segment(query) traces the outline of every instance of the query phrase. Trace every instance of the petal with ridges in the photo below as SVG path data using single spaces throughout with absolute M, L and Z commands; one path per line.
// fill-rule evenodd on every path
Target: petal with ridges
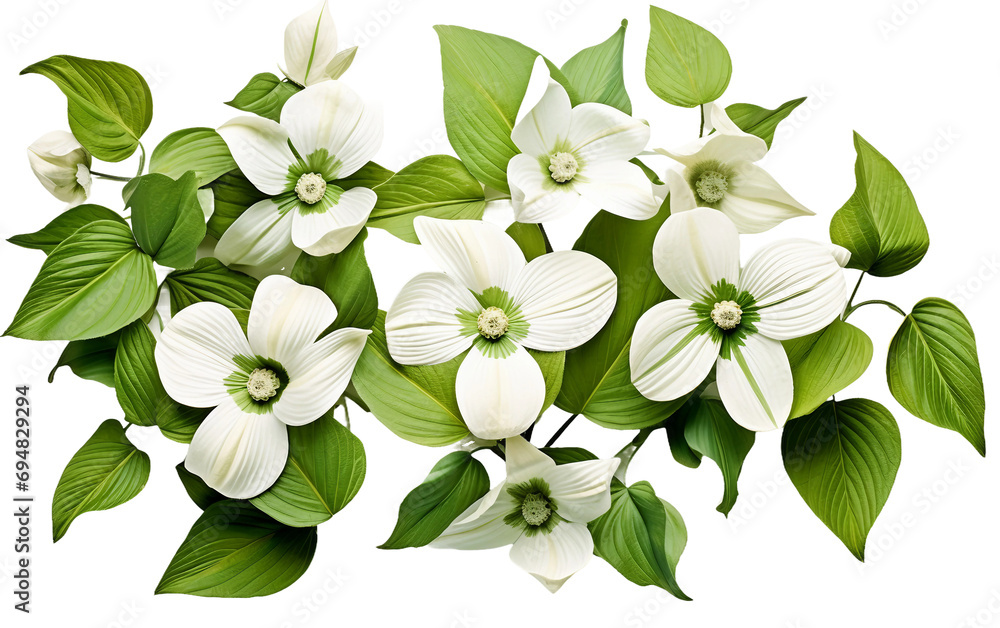
M 653 245 L 653 260 L 654 268 L 666 287 L 679 297 L 693 301 L 700 301 L 708 295 L 711 286 L 723 279 L 736 286 L 740 276 L 739 233 L 731 221 L 720 212 L 707 208 L 695 208 L 669 217 L 660 228 Z
M 483 354 L 479 347 L 474 345 L 460 365 L 456 380 L 457 402 L 463 418 L 472 433 L 481 439 L 500 439 L 518 435 L 534 422 L 542 408 L 546 393 L 544 378 L 538 364 L 524 348 L 516 345 L 515 351 L 505 357 L 490 357 Z
M 442 270 L 476 293 L 481 293 L 491 287 L 509 290 L 518 274 L 525 266 L 525 258 L 517 244 L 498 226 L 481 221 L 471 220 L 446 220 L 419 216 L 414 221 L 414 228 L 420 242 Z
M 762 431 L 772 430 L 782 426 L 786 421 L 790 411 L 793 397 L 793 380 L 787 356 L 781 343 L 760 334 L 751 334 L 744 341 L 744 346 L 733 346 L 731 359 L 719 359 L 717 363 L 717 380 L 719 394 L 730 416 L 740 425 L 749 430 Z
M 649 127 L 640 120 L 632 117 L 611 106 L 598 103 L 584 103 L 573 108 L 568 134 L 571 152 L 583 161 L 583 173 L 588 173 L 589 168 L 596 164 L 612 161 L 626 161 L 635 157 L 644 150 L 651 134 Z
M 550 591 L 554 593 L 564 584 L 566 580 L 589 563 L 594 548 L 593 539 L 586 525 L 572 522 L 560 522 L 548 534 L 522 535 L 514 544 L 510 553 L 512 561 L 540 581 Z
M 278 205 L 271 199 L 264 199 L 243 212 L 221 237 L 215 248 L 215 257 L 228 266 L 236 264 L 256 267 L 273 265 L 289 257 L 296 249 L 292 241 L 293 216 L 291 212 L 282 213 Z
M 507 484 L 518 484 L 534 478 L 542 478 L 557 467 L 552 459 L 522 437 L 518 435 L 507 438 L 505 442 Z
M 288 169 L 298 161 L 288 145 L 289 136 L 285 129 L 275 121 L 260 117 L 241 116 L 231 120 L 217 129 L 221 135 L 244 176 L 261 192 L 273 196 L 280 194 L 289 188 Z
M 666 172 L 665 179 L 669 188 L 670 200 L 670 207 L 671 215 L 696 208 L 698 204 L 693 191 L 690 185 L 681 172 L 675 169 L 671 169 Z
M 350 244 L 365 225 L 377 199 L 375 192 L 369 189 L 359 187 L 347 190 L 341 195 L 337 203 L 324 211 L 304 212 L 300 209 L 294 212 L 291 237 L 293 244 L 312 256 L 323 256 L 341 252 Z
M 516 221 L 524 223 L 536 223 L 545 222 L 565 216 L 576 208 L 580 201 L 580 194 L 575 185 L 571 184 L 560 185 L 556 183 L 541 165 L 537 159 L 529 155 L 521 154 L 515 156 L 509 161 L 507 170 L 508 180 L 511 190 L 511 201 Z
M 559 83 L 549 80 L 546 90 L 541 99 L 520 122 L 515 125 L 511 134 L 511 139 L 521 152 L 532 157 L 550 155 L 561 141 L 565 141 L 569 132 L 571 105 L 567 92 Z
M 659 205 L 653 193 L 653 186 L 640 167 L 626 161 L 611 161 L 587 165 L 585 173 L 574 179 L 574 185 L 582 197 L 595 207 L 600 208 L 617 215 L 634 220 L 647 220 L 657 213 Z
M 308 86 L 327 79 L 326 69 L 337 53 L 337 31 L 328 4 L 324 1 L 296 18 L 287 25 L 284 35 L 284 50 L 285 66 L 284 73 L 293 81 L 302 86 Z
M 302 285 L 287 277 L 273 274 L 262 281 L 255 292 L 249 316 L 247 337 L 255 355 L 276 360 L 287 370 L 292 362 L 306 349 L 315 342 L 320 333 L 332 324 L 337 315 L 336 307 L 323 291 L 311 286 Z
M 408 281 L 400 291 L 386 315 L 385 325 L 388 348 L 392 358 L 400 364 L 411 365 L 423 365 L 436 364 L 449 360 L 471 347 L 474 339 L 478 334 L 476 329 L 465 327 L 456 314 L 460 310 L 474 312 L 482 308 L 469 290 L 444 273 L 423 273 Z
M 504 517 L 517 508 L 507 490 L 507 483 L 501 483 L 459 515 L 439 537 L 431 542 L 431 546 L 441 548 L 472 550 L 497 548 L 511 544 L 521 535 L 522 531 L 504 523 Z
M 577 462 L 561 465 L 545 474 L 544 480 L 549 484 L 550 496 L 556 504 L 558 515 L 572 522 L 587 523 L 607 512 L 611 505 L 610 487 L 613 476 L 620 463 L 618 458 Z
M 741 233 L 760 233 L 768 230 L 787 219 L 814 214 L 789 195 L 766 171 L 748 161 L 734 166 L 727 193 L 719 203 L 719 209 L 733 221 Z

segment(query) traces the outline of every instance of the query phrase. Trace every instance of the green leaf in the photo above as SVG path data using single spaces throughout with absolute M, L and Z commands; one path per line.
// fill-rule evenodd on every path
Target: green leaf
M 83 227 L 56 247 L 48 256 L 5 334 L 32 340 L 80 340 L 108 335 L 142 316 L 153 304 L 157 289 L 151 258 L 138 248 L 127 225 L 110 221 L 98 221 Z
M 302 90 L 291 81 L 284 81 L 271 73 L 261 73 L 254 76 L 249 82 L 233 99 L 225 104 L 246 112 L 256 114 L 274 121 L 279 121 L 281 111 L 285 103 L 293 95 Z
M 199 477 L 186 469 L 182 461 L 175 468 L 178 475 L 185 490 L 194 503 L 203 510 L 215 503 L 226 499 L 225 497 L 210 487 Z
M 860 329 L 837 318 L 826 328 L 807 336 L 782 342 L 792 370 L 794 394 L 790 417 L 794 418 L 809 414 L 833 395 L 842 390 L 859 378 L 867 370 L 873 355 L 873 345 L 871 339 Z
M 859 560 L 863 561 L 867 535 L 888 497 L 899 466 L 901 455 L 900 434 L 895 421 L 887 409 L 873 401 L 862 399 L 826 402 L 810 415 L 791 421 L 784 426 L 782 437 L 782 452 L 785 468 L 793 484 L 811 509 Z
M 612 486 L 612 505 L 608 512 L 588 524 L 595 544 L 594 554 L 605 560 L 629 580 L 641 586 L 659 586 L 681 600 L 691 600 L 677 585 L 675 576 L 676 568 L 687 541 L 686 527 L 679 513 L 670 504 L 658 498 L 648 482 L 643 481 L 626 488 L 622 483 Z
M 857 186 L 853 195 L 831 220 L 830 231 L 832 242 L 847 249 L 852 255 L 847 267 L 863 270 L 875 276 L 893 276 L 901 274 L 917 265 L 924 256 L 929 246 L 929 235 L 914 198 L 904 178 L 892 164 L 855 132 L 854 142 L 857 153 L 855 169 Z
M 405 167 L 376 188 L 378 199 L 368 221 L 369 226 L 385 229 L 400 239 L 415 244 L 419 243 L 413 228 L 413 219 L 418 216 L 427 216 L 446 219 L 481 219 L 485 208 L 485 197 L 483 187 L 459 160 L 447 155 L 433 155 L 421 159 Z
M 194 171 L 197 181 L 196 187 L 202 187 L 231 171 L 238 168 L 223 138 L 212 128 L 191 128 L 174 132 L 166 137 L 153 151 L 150 160 L 149 169 L 150 173 L 160 173 L 176 180 L 184 176 L 187 171 Z
M 566 464 L 585 461 L 598 460 L 597 456 L 585 449 L 577 447 L 541 447 L 540 451 L 551 458 L 558 465 Z
M 764 139 L 769 150 L 776 130 L 781 121 L 790 115 L 792 111 L 806 101 L 806 96 L 786 102 L 772 111 L 752 104 L 740 103 L 729 105 L 725 110 L 732 121 L 743 131 Z
M 477 179 L 490 187 L 503 192 L 509 192 L 506 171 L 509 160 L 520 152 L 510 138 L 518 111 L 527 89 L 537 52 L 511 39 L 455 26 L 437 25 L 435 29 L 440 38 L 444 87 L 444 115 L 449 141 L 462 161 Z M 552 78 L 566 87 L 572 101 L 577 103 L 575 91 L 560 70 L 546 59 Z
M 110 387 L 115 387 L 114 374 L 114 364 L 120 332 L 116 332 L 107 336 L 86 340 L 72 341 L 67 344 L 60 356 L 56 364 L 49 373 L 48 382 L 52 384 L 56 371 L 63 366 L 69 366 L 73 373 L 82 378 L 99 382 Z
M 700 467 L 703 455 L 691 448 L 685 436 L 685 427 L 689 418 L 700 403 L 700 397 L 693 395 L 687 399 L 684 406 L 668 418 L 665 424 L 665 428 L 671 453 L 676 462 L 693 469 Z
M 548 247 L 545 236 L 538 224 L 513 222 L 505 231 L 518 245 L 528 262 L 548 252 Z
M 230 269 L 214 258 L 201 258 L 189 269 L 172 271 L 164 280 L 164 285 L 168 289 L 172 316 L 176 315 L 179 311 L 192 304 L 207 301 L 219 303 L 233 309 L 249 309 L 259 281 L 249 276 Z
M 561 410 L 583 415 L 599 425 L 614 429 L 635 429 L 654 425 L 664 420 L 683 404 L 684 398 L 669 402 L 651 401 L 642 396 L 631 383 L 629 356 L 632 334 L 639 317 L 652 306 L 673 297 L 653 270 L 652 244 L 659 227 L 670 213 L 666 201 L 655 218 L 643 221 L 630 220 L 601 211 L 587 226 L 574 248 L 592 254 L 607 264 L 619 279 L 616 306 L 606 326 L 584 345 L 567 353 L 562 388 L 555 403 Z
M 328 520 L 347 505 L 361 488 L 366 473 L 366 461 L 364 448 L 361 442 L 354 434 L 335 419 L 332 410 L 319 419 L 307 425 L 288 427 L 289 455 L 285 468 L 278 479 L 268 490 L 250 500 L 253 505 L 283 524 L 295 527 L 315 526 Z
M 425 546 L 435 539 L 462 513 L 489 490 L 489 478 L 484 466 L 467 451 L 456 451 L 447 455 L 438 462 L 420 485 L 408 493 L 399 508 L 398 519 L 390 538 L 378 547 L 381 549 L 396 549 Z
M 206 233 L 204 214 L 198 199 L 195 173 L 190 171 L 176 181 L 168 176 L 155 173 L 141 176 L 126 205 L 132 210 L 132 221 L 136 240 L 141 248 L 158 263 L 173 268 L 188 268 L 194 265 L 198 246 L 204 238 Z
M 346 191 L 355 187 L 362 187 L 375 190 L 374 189 L 389 180 L 394 174 L 391 170 L 385 168 L 374 162 L 368 162 L 357 171 L 349 176 L 342 179 L 338 179 L 333 182 Z
M 967 319 L 958 308 L 949 302 L 938 298 L 928 298 L 917 303 L 895 334 L 888 350 L 887 375 L 890 390 L 898 402 L 910 413 L 937 426 L 956 431 L 967 439 L 981 455 L 985 456 L 986 446 L 984 429 L 985 413 L 985 393 L 974 333 Z
M 152 97 L 147 83 L 138 72 L 122 64 L 58 55 L 23 69 L 20 74 L 36 73 L 51 79 L 67 97 L 69 122 L 72 133 L 93 156 L 103 161 L 112 162 L 122 161 L 132 155 L 139 144 L 139 140 L 150 124 L 152 116 Z
M 58 216 L 39 231 L 29 234 L 16 235 L 8 239 L 10 243 L 26 248 L 43 250 L 47 255 L 57 246 L 83 226 L 102 220 L 117 222 L 126 225 L 126 221 L 114 211 L 98 205 L 86 204 L 77 206 L 67 210 Z
M 732 68 L 730 56 L 722 42 L 710 32 L 698 25 L 665 10 L 650 6 L 650 37 L 647 49 L 645 74 L 647 84 L 658 97 L 673 105 L 690 108 L 716 101 L 725 91 L 731 78 Z
M 600 44 L 581 50 L 562 66 L 563 73 L 576 90 L 580 102 L 592 102 L 606 104 L 622 111 L 628 115 L 632 115 L 632 106 L 624 84 L 623 59 L 625 35 L 628 20 L 622 20 L 621 27 L 608 39 Z
M 253 186 L 240 171 L 236 170 L 217 178 L 209 187 L 214 195 L 214 211 L 207 224 L 207 234 L 218 240 L 229 227 L 243 212 L 256 203 L 269 197 Z
M 314 257 L 304 253 L 297 259 L 290 276 L 299 283 L 316 287 L 324 291 L 337 308 L 337 317 L 330 329 L 349 327 L 369 329 L 374 325 L 378 310 L 378 299 L 372 275 L 365 256 L 364 242 L 367 237 L 367 230 L 363 229 L 341 253 L 318 257 Z
M 745 459 L 755 442 L 755 433 L 740 426 L 730 417 L 721 401 L 714 399 L 701 399 L 694 403 L 684 423 L 683 436 L 688 446 L 698 457 L 705 456 L 716 462 L 722 474 L 724 483 L 724 496 L 716 510 L 727 516 L 736 502 L 738 494 L 738 480 Z
M 315 553 L 317 538 L 316 528 L 293 528 L 278 523 L 246 502 L 225 500 L 210 505 L 196 521 L 170 563 L 156 589 L 156 594 L 175 593 L 207 597 L 242 598 L 270 595 L 289 587 L 306 571 Z
M 150 470 L 150 461 L 148 455 L 134 447 L 127 438 L 121 424 L 114 420 L 107 420 L 101 425 L 90 439 L 73 456 L 59 480 L 52 502 L 53 540 L 58 541 L 65 535 L 72 522 L 83 513 L 110 509 L 129 501 L 139 493 L 147 482 Z
M 385 334 L 385 313 L 380 310 L 365 348 L 355 368 L 352 381 L 362 399 L 377 419 L 398 436 L 421 445 L 442 446 L 456 442 L 470 434 L 459 412 L 455 390 L 455 380 L 459 366 L 465 354 L 441 364 L 426 366 L 406 366 L 396 363 L 389 354 Z

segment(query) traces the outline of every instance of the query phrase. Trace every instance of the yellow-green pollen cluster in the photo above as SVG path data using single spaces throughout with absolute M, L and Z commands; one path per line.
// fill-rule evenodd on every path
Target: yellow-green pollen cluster
M 724 175 L 716 171 L 709 170 L 702 173 L 695 182 L 695 191 L 702 201 L 709 203 L 715 203 L 723 199 L 727 192 L 729 184 L 728 178 Z
M 509 328 L 509 318 L 502 309 L 494 306 L 491 306 L 484 309 L 479 315 L 477 319 L 477 326 L 480 334 L 484 337 L 491 340 L 496 340 L 505 335 Z
M 715 303 L 710 315 L 713 322 L 720 328 L 724 330 L 729 330 L 734 328 L 740 324 L 743 312 L 741 307 L 737 302 L 728 300 Z
M 525 496 L 521 505 L 521 514 L 527 524 L 533 526 L 539 526 L 545 523 L 551 515 L 552 511 L 548 499 L 540 493 L 532 493 Z
M 315 173 L 308 173 L 300 176 L 295 186 L 294 190 L 300 200 L 305 203 L 312 205 L 322 200 L 326 192 L 327 187 L 327 183 L 323 177 Z
M 579 165 L 576 159 L 571 153 L 563 152 L 557 152 L 551 156 L 548 169 L 552 179 L 558 183 L 566 183 L 572 180 L 576 175 L 578 171 Z
M 267 401 L 276 395 L 280 386 L 280 379 L 274 372 L 269 369 L 263 368 L 255 368 L 250 374 L 247 381 L 246 388 L 251 398 L 259 402 Z

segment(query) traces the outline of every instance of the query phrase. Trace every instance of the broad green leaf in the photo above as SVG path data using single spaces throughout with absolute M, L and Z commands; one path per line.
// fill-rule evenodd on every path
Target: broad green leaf
M 302 89 L 290 81 L 280 79 L 272 73 L 261 73 L 254 76 L 249 82 L 233 99 L 225 104 L 246 112 L 256 114 L 275 121 L 279 121 L 281 111 L 286 101 Z
M 754 135 L 764 140 L 770 149 L 776 129 L 780 123 L 791 114 L 793 110 L 807 100 L 803 97 L 786 102 L 772 111 L 752 104 L 740 103 L 729 105 L 725 110 L 732 121 L 743 131 Z
M 48 382 L 52 384 L 56 371 L 63 366 L 69 366 L 73 373 L 82 378 L 99 382 L 110 387 L 115 387 L 114 374 L 114 368 L 115 356 L 120 335 L 120 331 L 106 336 L 92 339 L 72 341 L 67 344 L 60 356 L 56 364 L 49 373 Z
M 357 171 L 346 178 L 334 180 L 335 184 L 345 190 L 360 187 L 374 189 L 387 181 L 394 175 L 393 171 L 383 167 L 374 162 L 368 162 Z
M 833 243 L 842 246 L 852 253 L 848 267 L 865 271 L 875 276 L 893 276 L 901 274 L 917 265 L 926 253 L 929 245 L 929 235 L 914 198 L 904 178 L 892 164 L 856 132 L 854 142 L 857 153 L 855 172 L 857 186 L 853 195 L 831 220 L 830 233 Z
M 435 29 L 440 38 L 444 87 L 444 115 L 449 141 L 462 161 L 479 181 L 499 191 L 509 192 L 506 171 L 509 160 L 519 152 L 510 137 L 520 106 L 526 92 L 534 63 L 539 53 L 511 39 L 455 26 L 437 25 Z M 577 103 L 575 91 L 558 68 L 546 60 L 552 78 L 566 87 L 572 101 Z
M 269 197 L 257 190 L 241 172 L 237 170 L 221 176 L 208 186 L 214 194 L 214 211 L 207 224 L 207 234 L 218 240 L 229 227 L 243 212 L 256 203 Z
M 176 180 L 182 178 L 188 170 L 195 172 L 198 187 L 202 187 L 231 171 L 238 168 L 223 138 L 212 128 L 191 128 L 174 132 L 166 137 L 153 151 L 150 160 L 149 171 L 166 175 Z
M 195 523 L 168 566 L 156 590 L 156 594 L 176 593 L 206 597 L 241 598 L 270 595 L 289 587 L 306 571 L 315 553 L 317 538 L 316 528 L 293 528 L 278 523 L 246 502 L 225 499 L 207 507 Z
M 650 37 L 647 49 L 645 73 L 647 85 L 659 98 L 673 105 L 690 108 L 713 102 L 725 92 L 731 78 L 732 66 L 728 51 L 715 35 L 698 25 L 658 7 L 650 6 Z
M 197 184 L 194 172 L 189 171 L 176 181 L 168 176 L 155 173 L 141 176 L 126 205 L 132 210 L 132 222 L 136 240 L 141 249 L 162 265 L 174 268 L 189 268 L 194 265 L 198 246 L 205 237 L 206 229 L 204 214 L 197 196 Z
M 168 289 L 172 316 L 186 307 L 195 303 L 207 301 L 219 303 L 233 309 L 249 309 L 258 284 L 257 280 L 247 275 L 230 269 L 214 258 L 201 258 L 189 269 L 172 271 L 164 280 L 164 285 Z
M 335 419 L 332 410 L 319 419 L 305 425 L 288 428 L 289 456 L 282 474 L 268 490 L 250 500 L 253 505 L 283 524 L 296 527 L 316 526 L 328 520 L 350 502 L 361 488 L 366 473 L 366 459 L 363 445 L 355 435 Z
M 858 560 L 864 561 L 865 543 L 869 531 L 889 496 L 901 460 L 901 445 L 898 427 L 888 410 L 876 402 L 864 399 L 850 399 L 841 401 L 828 401 L 811 414 L 787 423 L 782 433 L 782 452 L 785 468 L 793 484 L 808 505 L 821 521 L 837 535 Z
M 456 451 L 447 455 L 438 462 L 420 485 L 408 493 L 400 506 L 396 525 L 388 540 L 378 547 L 381 549 L 396 549 L 425 546 L 435 539 L 462 513 L 489 490 L 489 478 L 484 466 L 467 451 Z
M 445 155 L 433 155 L 419 160 L 402 169 L 377 188 L 378 200 L 368 220 L 368 226 L 384 229 L 403 240 L 415 244 L 419 243 L 413 228 L 413 219 L 418 216 L 427 216 L 446 219 L 481 219 L 486 205 L 483 187 L 458 159 Z
M 716 510 L 727 516 L 736 502 L 738 494 L 738 480 L 745 459 L 755 442 L 755 433 L 740 426 L 730 417 L 721 401 L 714 399 L 700 399 L 691 406 L 691 410 L 684 423 L 683 437 L 688 446 L 698 457 L 705 456 L 716 462 L 722 474 L 724 483 L 724 496 Z
M 59 55 L 32 65 L 22 70 L 21 74 L 36 73 L 51 79 L 67 97 L 69 122 L 72 133 L 93 156 L 103 161 L 112 162 L 122 161 L 132 155 L 139 144 L 139 140 L 150 124 L 152 116 L 152 97 L 147 83 L 138 72 L 122 64 Z
M 182 461 L 174 467 L 185 490 L 194 503 L 203 510 L 215 503 L 226 499 L 225 497 L 210 487 L 199 477 L 186 469 Z
M 675 574 L 678 562 L 687 540 L 686 528 L 680 514 L 668 503 L 658 498 L 648 482 L 643 481 L 626 488 L 623 484 L 616 483 L 612 488 L 612 504 L 609 511 L 588 525 L 594 539 L 594 553 L 605 560 L 629 580 L 641 586 L 659 586 L 681 600 L 691 600 L 677 585 Z
M 548 252 L 548 245 L 546 238 L 538 224 L 513 222 L 505 231 L 518 245 L 528 262 Z
M 105 220 L 127 224 L 125 220 L 118 214 L 111 210 L 101 206 L 89 204 L 74 207 L 62 213 L 40 230 L 30 234 L 15 235 L 7 240 L 11 243 L 26 248 L 43 250 L 47 255 L 65 239 L 72 235 L 80 228 L 96 221 Z
M 369 329 L 374 325 L 378 310 L 378 300 L 372 275 L 365 256 L 364 242 L 367 237 L 367 230 L 363 229 L 341 253 L 318 257 L 314 257 L 304 253 L 297 259 L 290 276 L 299 283 L 316 287 L 324 291 L 337 308 L 337 317 L 329 329 L 348 327 Z
M 73 456 L 59 480 L 52 502 L 53 540 L 58 541 L 65 535 L 72 522 L 83 513 L 110 509 L 129 501 L 141 491 L 147 482 L 150 470 L 150 461 L 148 455 L 134 447 L 126 436 L 122 426 L 117 420 L 107 420 L 101 425 L 90 439 Z
M 873 345 L 871 339 L 860 329 L 837 318 L 826 328 L 804 337 L 782 342 L 789 359 L 793 377 L 794 395 L 790 418 L 796 418 L 810 413 L 832 396 L 845 388 L 856 380 L 867 370 L 873 355 Z
M 664 203 L 656 217 L 643 221 L 635 221 L 601 211 L 587 226 L 574 248 L 592 254 L 607 264 L 619 279 L 616 307 L 606 326 L 584 345 L 567 353 L 562 387 L 555 403 L 562 410 L 583 415 L 601 426 L 616 429 L 636 429 L 656 424 L 664 420 L 683 404 L 684 398 L 669 402 L 656 402 L 644 398 L 632 384 L 629 366 L 629 354 L 632 334 L 639 317 L 652 306 L 673 296 L 660 280 L 653 269 L 652 244 L 659 227 L 669 214 L 668 203 Z
M 693 469 L 700 467 L 703 455 L 691 448 L 685 436 L 685 428 L 689 417 L 701 402 L 700 398 L 692 395 L 687 400 L 683 406 L 667 419 L 664 427 L 666 432 L 671 453 L 676 462 Z
M 890 345 L 887 363 L 887 376 L 890 390 L 898 402 L 910 413 L 935 425 L 956 431 L 967 439 L 981 455 L 985 456 L 986 446 L 984 429 L 985 415 L 985 399 L 984 384 L 973 330 L 964 314 L 950 302 L 937 298 L 929 298 L 918 302 L 897 331 Z
M 625 88 L 623 66 L 624 45 L 627 20 L 622 20 L 621 27 L 608 39 L 600 44 L 584 49 L 575 55 L 563 65 L 562 72 L 575 89 L 580 102 L 594 102 L 608 105 L 620 110 L 629 115 L 633 114 L 631 102 Z
M 109 335 L 145 314 L 154 302 L 157 287 L 151 258 L 138 248 L 127 225 L 110 221 L 98 221 L 83 227 L 56 247 L 48 256 L 5 334 L 32 340 L 79 340 Z

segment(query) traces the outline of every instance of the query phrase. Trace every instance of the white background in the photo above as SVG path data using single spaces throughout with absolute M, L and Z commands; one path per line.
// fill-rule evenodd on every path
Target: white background
M 672 461 L 662 431 L 651 438 L 630 468 L 629 481 L 647 479 L 687 520 L 690 539 L 678 571 L 678 581 L 695 602 L 680 602 L 653 588 L 638 588 L 597 558 L 554 596 L 509 561 L 505 551 L 376 550 L 392 530 L 399 502 L 443 453 L 399 440 L 373 418 L 356 411 L 353 422 L 368 451 L 368 478 L 357 500 L 320 529 L 320 547 L 308 573 L 289 590 L 264 599 L 221 600 L 151 595 L 159 577 L 199 511 L 184 494 L 173 469 L 186 450 L 145 427 L 128 432 L 154 460 L 150 481 L 139 497 L 112 511 L 82 515 L 57 547 L 51 543 L 50 499 L 63 467 L 103 419 L 121 417 L 112 390 L 61 370 L 51 386 L 44 379 L 62 344 L 0 339 L 0 405 L 10 406 L 0 430 L 0 500 L 13 497 L 13 406 L 15 385 L 31 384 L 33 411 L 33 615 L 12 611 L 13 519 L 6 515 L 0 528 L 0 596 L 4 626 L 310 626 L 401 625 L 424 626 L 770 626 L 779 627 L 1000 625 L 1000 536 L 997 527 L 998 458 L 981 459 L 963 438 L 911 417 L 891 399 L 883 375 L 885 349 L 900 317 L 884 308 L 864 308 L 851 318 L 875 339 L 876 352 L 869 374 L 841 396 L 867 396 L 887 405 L 900 423 L 904 452 L 894 491 L 869 536 L 867 565 L 860 565 L 803 503 L 781 467 L 778 432 L 760 435 L 740 479 L 740 498 L 728 520 L 714 510 L 722 495 L 721 474 L 710 460 L 694 471 Z M 792 194 L 818 214 L 744 241 L 744 255 L 769 238 L 798 235 L 824 239 L 830 218 L 854 188 L 851 130 L 856 129 L 905 172 L 930 229 L 932 246 L 923 263 L 902 278 L 865 280 L 860 297 L 891 299 L 907 309 L 924 296 L 943 296 L 960 304 L 976 328 L 990 405 L 995 402 L 998 287 L 996 117 L 999 4 L 986 0 L 841 0 L 837 3 L 790 0 L 669 0 L 663 6 L 716 31 L 733 55 L 735 73 L 722 103 L 747 102 L 773 107 L 799 95 L 810 98 L 780 130 L 765 166 Z M 278 70 L 284 24 L 311 5 L 311 0 L 170 0 L 8 0 L 3 4 L 0 234 L 4 237 L 41 228 L 62 209 L 32 178 L 24 147 L 48 130 L 67 127 L 64 97 L 43 77 L 16 75 L 28 64 L 61 53 L 124 62 L 143 72 L 151 84 L 156 111 L 145 141 L 148 150 L 173 129 L 221 124 L 236 112 L 223 105 L 257 72 Z M 449 152 L 442 120 L 440 59 L 434 23 L 457 24 L 511 36 L 562 63 L 576 51 L 605 39 L 628 17 L 625 72 L 636 115 L 652 122 L 652 146 L 676 146 L 697 135 L 698 113 L 666 106 L 648 91 L 643 77 L 648 5 L 634 0 L 507 0 L 501 1 L 357 0 L 332 4 L 343 45 L 362 46 L 345 80 L 367 98 L 384 102 L 386 139 L 377 161 L 395 170 L 425 154 Z M 420 251 L 375 230 L 368 247 L 384 308 L 405 280 L 429 264 Z M 3 288 L 0 324 L 7 326 L 43 257 L 4 243 L 0 247 Z M 631 438 L 578 420 L 561 440 L 610 456 Z M 99 182 L 94 200 L 118 209 L 120 184 Z M 537 439 L 548 438 L 563 418 L 555 411 L 536 428 Z M 135 158 L 100 169 L 126 175 L 134 171 Z M 551 225 L 560 243 L 574 240 L 573 226 Z M 992 410 L 986 419 L 989 447 L 997 436 Z M 489 460 L 494 482 L 500 468 Z

